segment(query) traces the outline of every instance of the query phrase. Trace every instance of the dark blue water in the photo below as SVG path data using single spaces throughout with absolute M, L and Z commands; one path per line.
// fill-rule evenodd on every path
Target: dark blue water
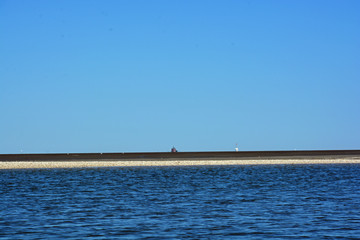
M 360 165 L 304 165 L 298 166 L 280 165 L 273 166 L 183 167 L 127 168 L 85 169 L 0 170 L 0 239 L 184 239 L 360 239 Z

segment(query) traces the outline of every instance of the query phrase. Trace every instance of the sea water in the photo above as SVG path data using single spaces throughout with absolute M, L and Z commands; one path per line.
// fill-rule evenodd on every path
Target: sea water
M 0 170 L 0 239 L 360 239 L 360 165 L 301 165 L 251 166 L 149 167 L 74 169 Z

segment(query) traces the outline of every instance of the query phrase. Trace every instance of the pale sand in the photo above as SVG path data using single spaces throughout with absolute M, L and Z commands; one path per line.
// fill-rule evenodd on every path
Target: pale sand
M 32 162 L 28 161 L 14 162 L 0 162 L 0 169 L 25 169 L 32 168 L 30 169 L 45 168 L 87 168 L 110 167 L 127 167 L 150 166 L 182 166 L 227 165 L 261 165 L 284 164 L 360 164 L 360 158 L 322 159 L 252 159 L 244 160 L 246 159 L 236 160 L 237 159 L 229 160 L 213 160 L 215 159 L 207 160 L 173 160 L 175 159 L 167 160 L 127 161 L 112 160 L 100 161 L 52 161 Z

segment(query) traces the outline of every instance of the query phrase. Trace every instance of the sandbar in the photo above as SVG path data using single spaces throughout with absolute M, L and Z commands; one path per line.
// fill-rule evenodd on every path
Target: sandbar
M 151 160 L 111 160 L 89 161 L 4 161 L 0 162 L 0 169 L 28 169 L 51 168 L 91 168 L 114 167 L 135 167 L 176 166 L 194 166 L 239 165 L 255 165 L 296 164 L 360 164 L 360 157 L 351 157 L 349 158 L 340 158 L 308 159 L 304 158 L 294 159 L 223 159 L 170 159 L 163 159 L 159 160 L 155 159 Z

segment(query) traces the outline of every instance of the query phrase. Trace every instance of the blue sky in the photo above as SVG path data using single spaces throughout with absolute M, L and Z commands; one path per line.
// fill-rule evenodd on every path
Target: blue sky
M 20 1 L 0 0 L 0 153 L 111 152 L 169 151 L 173 144 L 180 151 L 232 151 L 237 143 L 240 150 L 360 149 L 360 1 L 355 0 L 253 1 L 127 1 Z

